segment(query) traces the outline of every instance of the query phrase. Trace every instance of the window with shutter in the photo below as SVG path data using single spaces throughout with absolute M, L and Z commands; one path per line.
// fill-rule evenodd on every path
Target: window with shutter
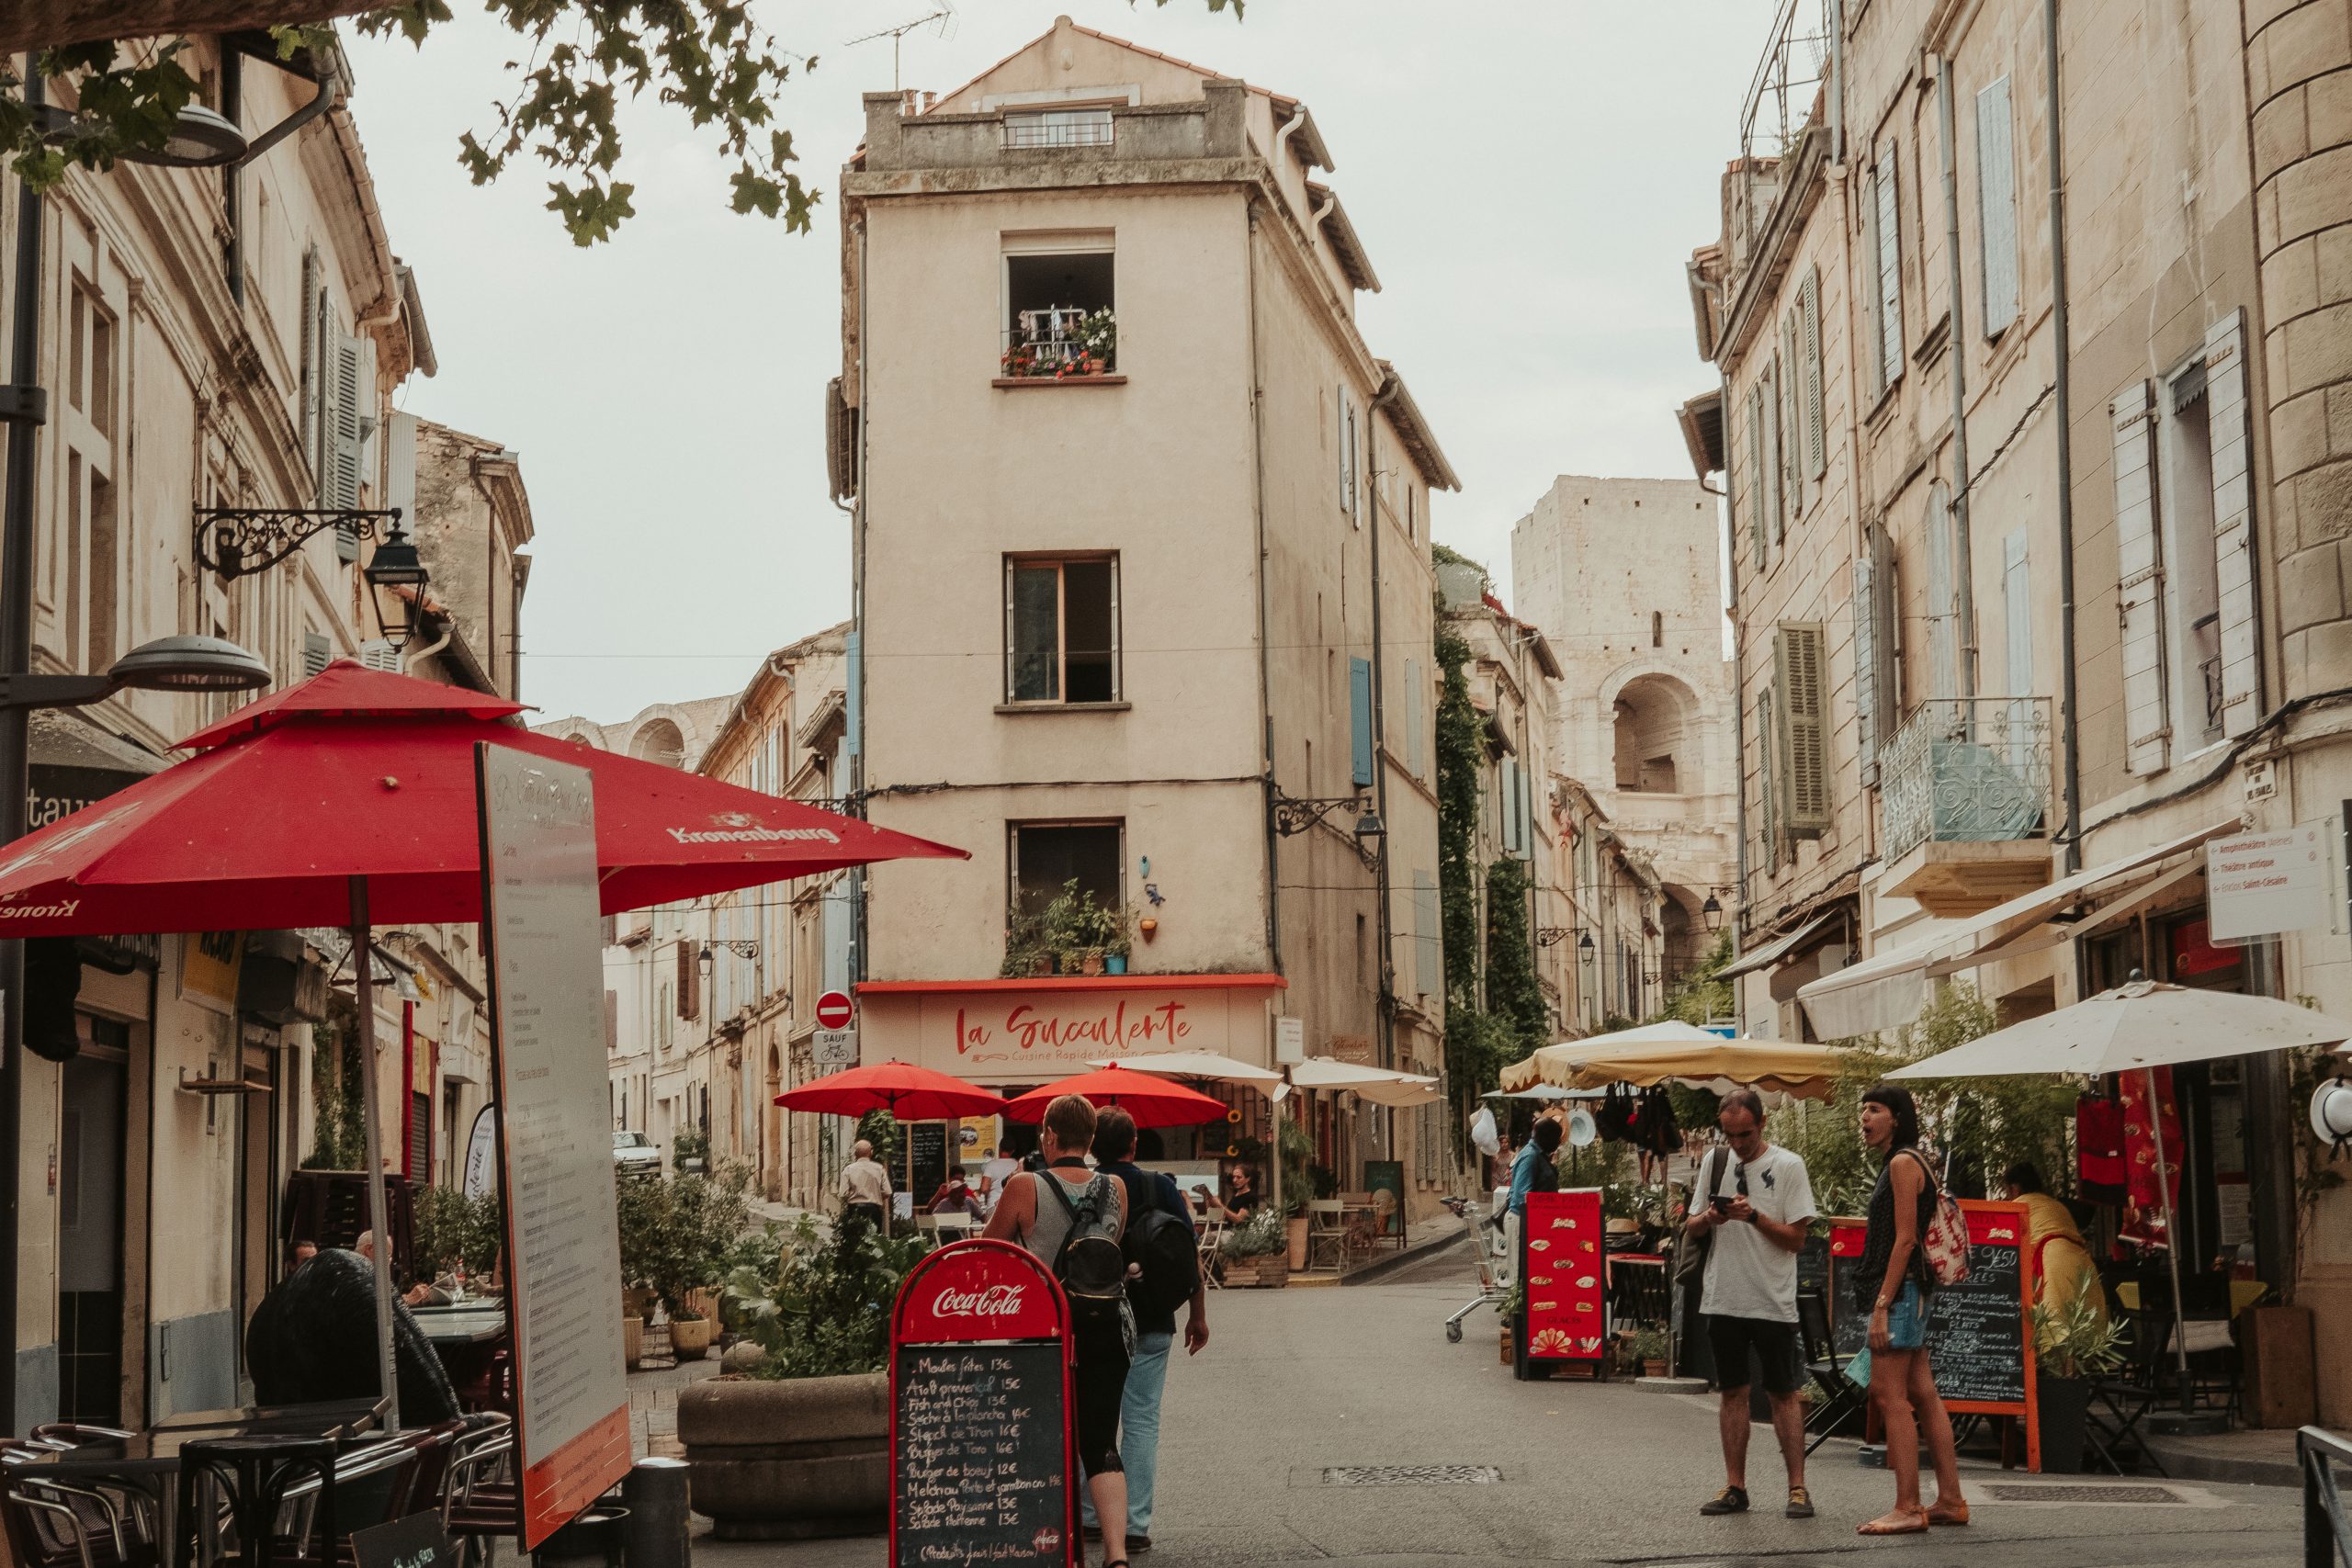
M 1826 473 L 1826 437 L 1820 299 L 1820 272 L 1816 265 L 1808 271 L 1802 292 L 1803 344 L 1802 347 L 1804 386 L 1807 472 L 1817 480 Z
M 1857 747 L 1861 784 L 1867 788 L 1877 783 L 1877 674 L 1875 559 L 1867 548 L 1856 556 L 1852 563 L 1851 613 L 1855 676 L 1854 686 L 1857 715 Z
M 1785 492 L 1783 484 L 1781 376 L 1777 353 L 1765 371 L 1763 407 L 1765 424 L 1764 481 L 1771 543 L 1777 547 L 1785 542 Z
M 1416 779 L 1422 777 L 1424 751 L 1424 696 L 1420 666 L 1416 659 L 1408 658 L 1405 661 L 1408 772 Z
M 305 631 L 302 636 L 302 663 L 304 678 L 308 678 L 322 672 L 332 660 L 332 646 L 327 637 L 312 632 Z
M 1422 996 L 1439 996 L 1442 985 L 1439 886 L 1435 877 L 1430 872 L 1417 869 L 1414 873 L 1413 909 L 1416 988 Z
M 1760 384 L 1751 389 L 1747 401 L 1747 503 L 1750 520 L 1754 570 L 1760 577 L 1769 568 L 1770 526 L 1765 498 L 1769 488 L 1764 475 L 1763 391 Z
M 1951 698 L 1958 695 L 1959 622 L 1957 614 L 1953 537 L 1948 488 L 1940 479 L 1929 485 L 1924 525 L 1927 560 L 1926 614 L 1929 660 L 1927 699 Z
M 1789 499 L 1788 509 L 1791 515 L 1801 518 L 1804 511 L 1805 466 L 1802 456 L 1806 438 L 1804 432 L 1800 310 L 1793 307 L 1783 317 L 1781 367 L 1783 443 L 1782 463 L 1783 489 Z
M 303 458 L 311 475 L 322 484 L 319 443 L 322 390 L 320 312 L 315 304 L 319 292 L 320 255 L 315 244 L 303 253 L 300 310 L 299 403 L 297 415 Z
M 363 475 L 364 433 L 361 423 L 367 407 L 362 389 L 366 359 L 359 338 L 337 334 L 331 342 L 326 360 L 327 378 L 322 505 L 331 509 L 357 508 Z M 336 530 L 336 558 L 346 563 L 357 560 L 359 541 L 356 530 L 345 525 Z
M 2208 425 L 2211 445 L 2220 643 L 2222 733 L 2233 738 L 2251 732 L 2261 711 L 2257 602 L 2253 554 L 2252 498 L 2244 310 L 2232 311 L 2208 332 L 2206 348 Z
M 359 661 L 364 669 L 381 672 L 402 673 L 403 660 L 400 651 L 385 639 L 371 639 L 362 644 L 359 655 Z
M 1367 659 L 1350 659 L 1350 688 L 1351 761 L 1351 781 L 1358 788 L 1369 787 L 1374 780 L 1371 664 Z
M 1983 332 L 1987 338 L 1997 337 L 2018 317 L 2019 302 L 2017 216 L 2009 79 L 2005 76 L 1980 91 L 1976 98 L 1979 229 L 1981 251 Z
M 1882 392 L 1902 379 L 1904 362 L 1900 265 L 1897 147 L 1891 141 L 1880 159 L 1875 177 L 1872 240 L 1877 260 L 1877 309 L 1878 385 Z
M 1772 689 L 1768 687 L 1758 694 L 1756 708 L 1756 733 L 1759 806 L 1758 820 L 1764 863 L 1768 872 L 1778 872 L 1781 861 L 1781 832 L 1779 813 L 1778 767 Z
M 1827 773 L 1825 649 L 1824 629 L 1816 623 L 1784 623 L 1779 627 L 1776 642 L 1776 677 L 1781 728 L 1780 739 L 1784 793 L 1783 818 L 1791 837 L 1815 838 L 1829 826 L 1829 783 Z
M 690 1021 L 698 1018 L 700 1011 L 700 973 L 696 942 L 682 939 L 674 947 L 676 973 L 675 992 L 678 1018 Z
M 2153 453 L 2154 402 L 2150 385 L 2143 379 L 2110 402 L 2113 440 L 2113 482 L 2119 573 L 2119 593 L 2127 772 L 2138 774 L 2157 773 L 2167 765 L 2169 736 L 2163 605 L 2164 572 L 2157 524 Z

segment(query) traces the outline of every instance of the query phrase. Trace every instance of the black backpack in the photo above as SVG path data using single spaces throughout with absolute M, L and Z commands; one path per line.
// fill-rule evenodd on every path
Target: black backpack
M 1151 1196 L 1150 1207 L 1134 1200 L 1136 1188 L 1129 1186 L 1132 1213 L 1122 1239 L 1125 1260 L 1141 1270 L 1127 1280 L 1127 1295 L 1139 1317 L 1172 1314 L 1177 1307 L 1190 1302 L 1200 1284 L 1198 1242 L 1191 1224 L 1166 1206 L 1165 1179 L 1146 1171 L 1141 1184 Z
M 1111 1233 L 1111 1177 L 1097 1174 L 1075 1199 L 1057 1176 L 1045 1170 L 1033 1179 L 1056 1195 L 1069 1216 L 1069 1228 L 1053 1261 L 1053 1270 L 1069 1299 L 1073 1325 L 1117 1321 L 1126 1297 L 1126 1260 L 1119 1243 Z

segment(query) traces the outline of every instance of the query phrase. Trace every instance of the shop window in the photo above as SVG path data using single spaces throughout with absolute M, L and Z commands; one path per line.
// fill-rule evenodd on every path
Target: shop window
M 1117 558 L 1099 557 L 1072 559 L 1007 558 L 1005 563 L 1006 701 L 1019 704 L 1077 704 L 1114 702 L 1119 698 Z
M 1091 894 L 1098 908 L 1122 908 L 1122 823 L 1116 821 L 1091 823 L 1017 823 L 1011 825 L 1009 841 L 1012 904 L 1026 915 L 1039 914 L 1055 897 L 1074 882 L 1081 894 Z

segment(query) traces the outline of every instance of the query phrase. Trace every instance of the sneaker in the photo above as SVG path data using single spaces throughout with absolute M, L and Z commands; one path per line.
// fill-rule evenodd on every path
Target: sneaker
M 1127 1549 L 1132 1553 L 1147 1551 L 1151 1549 L 1152 1543 L 1148 1535 L 1130 1533 L 1126 1539 Z
M 1722 1516 L 1747 1511 L 1750 1500 L 1743 1488 L 1727 1485 L 1713 1498 L 1701 1506 L 1700 1512 L 1706 1516 Z
M 1799 1486 L 1791 1488 L 1785 1510 L 1785 1517 L 1793 1519 L 1810 1518 L 1815 1517 L 1815 1509 L 1805 1487 Z

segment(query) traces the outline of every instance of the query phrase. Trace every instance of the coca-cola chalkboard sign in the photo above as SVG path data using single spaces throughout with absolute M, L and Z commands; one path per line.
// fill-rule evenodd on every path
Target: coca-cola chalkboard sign
M 891 1562 L 903 1568 L 955 1568 L 981 1563 L 1066 1568 L 1079 1561 L 1067 1303 L 1051 1273 L 1027 1251 L 1001 1241 L 975 1240 L 933 1253 L 908 1274 L 894 1306 L 891 1364 Z

